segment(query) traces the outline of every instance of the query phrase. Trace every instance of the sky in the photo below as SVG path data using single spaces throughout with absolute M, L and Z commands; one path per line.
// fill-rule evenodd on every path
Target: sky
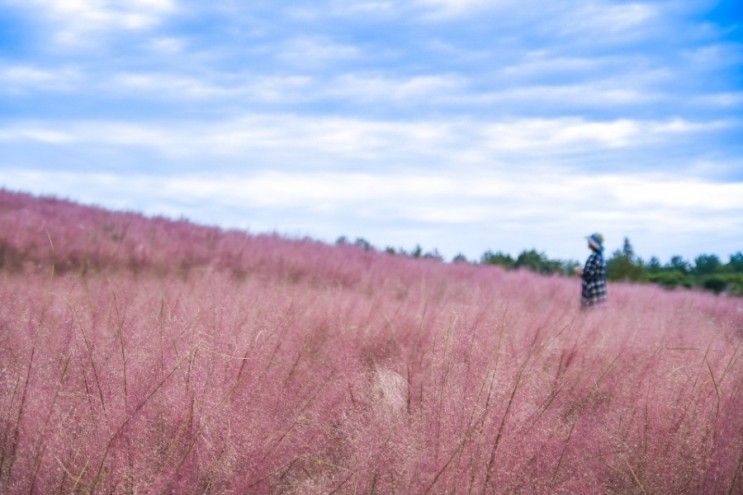
M 363 237 L 376 246 L 436 248 L 448 258 L 460 252 L 475 260 L 486 250 L 512 253 L 535 248 L 551 257 L 581 259 L 587 254 L 585 235 L 602 232 L 611 252 L 628 236 L 638 254 L 646 258 L 715 253 L 724 259 L 743 248 L 743 3 L 733 0 L 719 2 L 696 0 L 643 2 L 496 0 L 311 0 L 284 1 L 88 0 L 0 0 L 0 187 L 233 228 L 334 241 L 338 236 Z

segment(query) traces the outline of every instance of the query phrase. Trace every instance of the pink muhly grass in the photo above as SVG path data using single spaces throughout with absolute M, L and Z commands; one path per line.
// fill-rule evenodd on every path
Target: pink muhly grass
M 739 493 L 743 488 L 743 302 L 739 299 L 624 284 L 611 284 L 609 305 L 597 311 L 579 311 L 576 280 L 467 265 L 451 265 L 273 236 L 256 236 L 74 205 L 66 202 L 0 192 L 0 484 L 2 493 L 483 493 Z

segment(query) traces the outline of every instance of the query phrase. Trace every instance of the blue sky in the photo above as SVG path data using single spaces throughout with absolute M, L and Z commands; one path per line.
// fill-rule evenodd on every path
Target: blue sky
M 743 247 L 743 6 L 738 1 L 666 1 L 650 2 L 490 0 L 323 0 L 280 2 L 145 0 L 0 0 L 0 187 L 55 195 L 115 208 L 186 217 L 198 222 L 332 240 L 339 236 L 364 237 L 376 245 L 436 247 L 448 257 L 460 252 L 475 258 L 488 248 L 516 253 L 533 246 L 554 257 L 584 258 L 584 234 L 603 231 L 611 251 L 628 235 L 640 256 L 692 256 L 704 252 L 727 256 Z

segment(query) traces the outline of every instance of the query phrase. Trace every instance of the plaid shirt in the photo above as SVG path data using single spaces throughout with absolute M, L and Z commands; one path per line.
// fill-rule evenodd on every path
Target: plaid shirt
M 582 289 L 581 300 L 582 306 L 587 307 L 605 301 L 607 297 L 606 266 L 601 251 L 595 251 L 588 258 L 585 265 L 582 276 Z

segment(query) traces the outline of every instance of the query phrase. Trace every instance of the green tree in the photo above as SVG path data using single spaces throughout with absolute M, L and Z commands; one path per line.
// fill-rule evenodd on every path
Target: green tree
M 706 278 L 702 284 L 705 289 L 712 291 L 716 294 L 720 294 L 722 292 L 726 289 L 728 284 L 728 280 L 722 275 L 713 275 Z
M 520 253 L 516 259 L 514 265 L 517 268 L 526 268 L 539 273 L 550 273 L 557 271 L 554 262 L 550 262 L 544 253 L 540 253 L 534 249 L 525 250 Z
M 371 243 L 366 240 L 367 239 L 361 238 L 357 238 L 354 243 L 354 246 L 358 247 L 366 251 L 369 251 L 374 249 Z
M 430 259 L 434 259 L 442 262 L 443 258 L 436 247 L 434 250 L 426 253 L 423 256 L 423 258 Z
M 499 265 L 509 269 L 514 267 L 516 261 L 508 254 L 504 253 L 500 251 L 494 253 L 491 251 L 486 251 L 481 257 L 481 264 Z
M 677 270 L 685 274 L 689 273 L 690 269 L 689 263 L 680 256 L 676 255 L 671 257 L 669 264 L 667 265 L 669 269 Z
M 731 255 L 729 261 L 727 265 L 729 270 L 736 273 L 743 273 L 743 252 L 738 252 Z
M 623 242 L 622 255 L 631 261 L 634 261 L 635 257 L 634 249 L 632 246 L 630 241 L 628 237 L 625 237 Z
M 567 260 L 565 261 L 560 261 L 560 272 L 566 275 L 573 275 L 576 269 L 582 265 L 578 261 L 572 260 Z
M 657 273 L 661 271 L 662 270 L 662 266 L 660 261 L 657 257 L 653 256 L 652 256 L 648 262 L 646 266 L 646 269 L 651 273 Z
M 629 239 L 625 236 L 622 249 L 614 252 L 610 258 L 606 261 L 607 277 L 610 280 L 627 280 L 637 281 L 645 279 L 645 271 L 640 262 L 635 256 L 634 250 Z
M 703 254 L 696 257 L 694 261 L 694 272 L 698 275 L 710 275 L 717 272 L 722 266 L 719 258 L 713 254 Z
M 650 273 L 648 276 L 648 281 L 654 283 L 661 285 L 668 288 L 673 288 L 678 286 L 691 287 L 692 285 L 690 277 L 678 270 L 666 270 L 661 272 Z

